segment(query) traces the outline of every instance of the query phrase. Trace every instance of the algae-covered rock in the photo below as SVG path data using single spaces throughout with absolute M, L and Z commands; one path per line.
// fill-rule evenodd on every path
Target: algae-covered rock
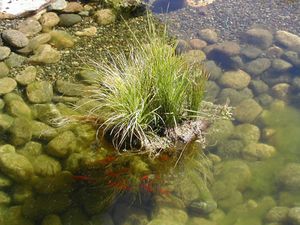
M 228 71 L 226 72 L 220 77 L 219 82 L 222 86 L 235 89 L 242 89 L 248 86 L 249 83 L 251 79 L 250 75 L 249 75 L 245 72 L 241 70 L 236 70 L 238 71 Z
M 18 184 L 19 185 L 15 185 L 13 188 L 12 196 L 14 203 L 20 204 L 24 202 L 26 199 L 31 198 L 33 194 L 32 187 L 30 185 Z
M 30 120 L 32 117 L 31 110 L 29 106 L 23 101 L 17 100 L 12 100 L 8 102 L 7 101 L 6 107 L 7 111 L 11 116 L 23 118 L 28 119 Z
M 153 217 L 153 220 L 147 225 L 166 224 L 175 224 L 173 225 L 185 224 L 188 220 L 188 216 L 186 212 L 180 209 L 173 208 L 161 206 L 155 211 L 152 217 Z M 153 222 L 154 221 L 161 221 L 161 223 Z M 169 216 L 172 215 L 172 217 Z
M 54 176 L 57 174 L 61 171 L 61 167 L 60 162 L 46 155 L 39 155 L 33 162 L 33 164 L 34 170 L 37 175 L 44 176 Z
M 89 87 L 85 85 L 81 84 L 70 83 L 70 82 L 65 81 L 61 80 L 57 80 L 55 84 L 55 86 L 58 92 L 59 92 L 62 94 L 69 96 L 82 96 L 86 95 L 89 89 Z
M 35 197 L 27 199 L 24 203 L 22 207 L 22 209 L 23 215 L 29 218 L 40 218 L 40 219 L 47 215 L 52 214 L 61 213 L 69 208 L 72 202 L 67 193 L 54 193 L 54 194 L 44 195 L 36 195 Z
M 33 139 L 44 140 L 50 140 L 54 138 L 54 137 L 58 135 L 58 133 L 56 129 L 47 125 L 47 124 L 37 121 L 33 121 L 31 122 L 32 126 L 32 135 Z
M 32 161 L 38 156 L 42 154 L 42 144 L 41 144 L 37 142 L 29 141 L 31 142 L 26 143 L 24 147 L 22 149 L 18 150 L 18 153 L 23 155 L 31 161 Z
M 96 137 L 96 130 L 92 125 L 88 124 L 82 124 L 77 126 L 73 129 L 72 130 L 74 133 L 78 142 L 82 144 L 80 145 L 90 145 L 92 141 L 94 141 Z
M 17 82 L 13 79 L 11 78 L 5 77 L 0 79 L 0 95 L 6 94 L 13 91 L 16 87 L 17 86 Z
M 289 208 L 288 207 L 276 206 L 278 207 L 274 207 L 269 210 L 265 217 L 265 220 L 268 222 L 273 222 L 282 223 L 286 222 L 289 210 Z
M 273 40 L 273 36 L 271 32 L 265 29 L 259 28 L 252 28 L 245 32 L 244 37 L 247 42 L 252 45 L 258 46 L 259 48 L 266 49 L 271 46 Z
M 218 95 L 220 91 L 220 87 L 213 81 L 207 81 L 206 83 L 206 87 L 204 99 L 205 101 L 214 102 L 215 102 L 215 99 Z
M 213 221 L 208 220 L 208 219 L 197 217 L 192 217 L 192 219 L 191 217 L 187 223 L 187 225 L 217 225 L 217 223 Z
M 33 222 L 27 218 L 22 214 L 22 207 L 20 206 L 12 206 L 5 212 L 4 219 L 4 225 L 34 225 L 34 222 Z
M 242 101 L 246 99 L 252 98 L 253 96 L 250 90 L 245 88 L 241 90 L 237 90 L 232 88 L 225 88 L 223 89 L 222 89 L 217 99 L 217 103 L 223 105 L 229 102 L 231 106 L 236 106 Z
M 234 126 L 230 120 L 219 120 L 214 123 L 208 128 L 206 138 L 208 146 L 210 145 L 214 145 L 218 144 L 223 140 L 229 137 L 233 131 L 234 130 Z
M 9 144 L 3 144 L 5 145 L 1 145 L 0 148 L 0 154 L 11 153 L 15 153 L 16 151 L 15 152 L 15 147 Z
M 233 113 L 235 118 L 239 121 L 241 122 L 248 123 L 253 121 L 259 116 L 262 111 L 262 108 L 255 100 L 251 99 L 245 99 L 247 100 L 243 100 L 235 109 Z
M 12 52 L 9 57 L 5 60 L 5 64 L 10 68 L 12 68 L 19 67 L 23 65 L 23 63 L 27 61 L 27 58 L 18 54 L 17 54 L 13 52 Z
M 293 225 L 300 225 L 300 207 L 295 207 L 291 208 L 288 212 L 288 217 L 289 221 L 291 221 Z
M 28 180 L 32 177 L 33 173 L 34 172 L 33 167 L 29 160 L 25 157 L 19 154 L 15 153 L 5 153 L 0 155 L 0 167 L 2 172 L 16 181 L 22 182 Z
M 50 215 L 45 216 L 42 222 L 42 225 L 62 225 L 62 222 L 59 216 L 54 214 L 50 214 Z
M 57 136 L 49 142 L 47 147 L 47 151 L 50 155 L 61 158 L 67 157 L 75 148 L 76 146 L 76 138 L 73 132 L 69 131 L 65 131 Z
M 241 152 L 244 147 L 244 143 L 240 140 L 239 140 L 228 139 L 221 142 L 220 143 L 217 147 L 217 154 L 223 158 L 237 158 L 240 156 Z
M 103 9 L 96 11 L 96 13 L 94 15 L 96 22 L 97 23 L 100 25 L 108 25 L 115 22 L 116 20 L 116 16 L 114 12 L 110 9 Z
M 62 215 L 62 222 L 63 224 L 78 225 L 89 224 L 89 219 L 87 215 L 83 212 L 83 210 L 77 207 L 73 207 L 69 209 Z
M 7 205 L 11 203 L 11 197 L 6 193 L 2 191 L 0 191 L 0 205 Z
M 47 123 L 45 124 L 51 125 L 55 124 L 54 120 L 61 117 L 61 114 L 57 108 L 54 104 L 34 104 L 32 108 L 33 115 L 42 122 Z
M 294 163 L 290 163 L 286 165 L 286 166 L 279 174 L 279 181 L 283 186 L 285 188 L 288 190 L 299 190 L 300 188 L 300 164 Z
M 5 131 L 9 129 L 13 123 L 14 119 L 10 116 L 6 114 L 0 114 L 0 131 Z
M 189 51 L 183 54 L 182 55 L 183 58 L 185 62 L 189 65 L 201 64 L 206 58 L 206 56 L 204 52 L 200 50 L 189 50 Z
M 59 49 L 70 48 L 74 46 L 74 40 L 72 36 L 68 33 L 65 31 L 54 30 L 49 33 L 51 35 L 51 39 L 50 42 L 55 48 Z
M 3 175 L 0 173 L 0 189 L 2 189 L 8 187 L 12 185 L 12 181 L 7 177 Z
M 271 61 L 267 58 L 260 58 L 253 60 L 246 64 L 245 68 L 246 72 L 254 76 L 257 76 L 261 74 L 265 71 L 270 68 L 271 64 Z
M 31 126 L 30 122 L 26 119 L 20 118 L 16 118 L 13 123 L 11 127 L 9 129 L 11 142 L 15 145 L 22 145 L 30 141 L 32 137 L 32 133 Z
M 246 124 L 242 124 L 235 127 L 234 131 L 231 137 L 234 139 L 239 139 L 245 144 L 243 145 L 247 145 L 251 143 L 257 143 L 260 138 L 260 130 L 257 126 L 247 123 Z
M 32 83 L 27 86 L 26 91 L 28 99 L 33 103 L 43 103 L 50 102 L 53 96 L 53 89 L 51 83 L 47 81 L 38 81 Z
M 243 195 L 238 191 L 233 191 L 232 193 L 225 198 L 218 201 L 218 207 L 223 210 L 226 211 L 227 211 L 236 206 L 242 204 L 244 199 L 243 200 Z
M 59 62 L 61 58 L 61 56 L 60 52 L 50 46 L 51 45 L 46 44 L 42 44 L 44 45 L 40 45 L 37 49 L 34 50 L 34 55 L 29 58 L 29 61 L 33 63 L 42 64 L 51 64 Z
M 36 67 L 32 66 L 30 66 L 26 67 L 22 72 L 21 70 L 21 73 L 16 76 L 16 80 L 19 84 L 23 85 L 27 85 L 35 81 L 36 76 L 37 72 Z
M 0 62 L 0 78 L 6 77 L 9 73 L 9 68 L 4 62 Z
M 127 225 L 134 224 L 138 224 L 145 225 L 149 223 L 147 213 L 145 210 L 138 208 L 130 207 L 129 209 L 128 205 L 124 204 L 117 204 L 114 208 L 113 219 L 116 224 L 122 224 Z
M 266 144 L 260 143 L 251 143 L 245 147 L 242 152 L 243 157 L 248 160 L 263 160 L 267 159 L 271 157 L 276 153 L 276 149 L 272 146 Z

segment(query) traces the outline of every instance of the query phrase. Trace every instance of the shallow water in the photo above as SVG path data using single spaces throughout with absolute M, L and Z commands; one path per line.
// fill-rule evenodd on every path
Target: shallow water
M 33 140 L 23 148 L 24 140 L 15 139 L 6 134 L 1 135 L 0 144 L 22 141 L 16 144 L 18 155 L 23 155 L 34 164 L 34 172 L 39 176 L 33 176 L 31 180 L 22 180 L 32 172 L 30 168 L 23 173 L 12 174 L 6 170 L 0 173 L 0 224 L 3 215 L 5 225 L 23 225 L 44 224 L 59 225 L 61 219 L 63 225 L 113 224 L 120 225 L 164 225 L 168 224 L 179 225 L 300 225 L 300 187 L 300 111 L 299 106 L 300 87 L 299 82 L 300 66 L 285 54 L 289 50 L 273 39 L 277 30 L 287 30 L 300 37 L 299 1 L 243 1 L 218 0 L 203 8 L 196 8 L 179 1 L 168 4 L 163 0 L 159 0 L 153 12 L 158 12 L 157 17 L 170 24 L 171 32 L 186 41 L 177 49 L 183 54 L 189 54 L 194 61 L 201 61 L 202 51 L 207 55 L 206 65 L 211 76 L 207 86 L 207 100 L 222 104 L 226 102 L 238 108 L 243 101 L 253 99 L 259 103 L 262 108 L 258 113 L 248 114 L 256 105 L 249 101 L 242 108 L 252 105 L 242 114 L 250 115 L 251 119 L 239 114 L 233 121 L 217 121 L 215 127 L 210 128 L 206 153 L 213 165 L 211 169 L 215 178 L 206 186 L 203 182 L 203 171 L 199 171 L 197 165 L 203 158 L 196 158 L 188 163 L 189 167 L 185 168 L 174 176 L 165 177 L 163 181 L 158 179 L 158 189 L 162 186 L 167 188 L 165 193 L 151 192 L 146 188 L 138 195 L 133 195 L 129 192 L 112 205 L 115 195 L 93 180 L 87 180 L 82 175 L 102 176 L 102 170 L 112 158 L 106 158 L 107 151 L 94 141 L 95 131 L 90 125 L 70 125 L 66 127 L 59 127 L 46 134 L 42 132 L 33 134 Z M 251 41 L 245 41 L 239 38 L 252 26 L 270 30 L 273 40 L 266 48 L 253 47 Z M 55 107 L 50 106 L 46 109 L 31 106 L 35 119 L 51 126 L 51 118 L 60 113 L 67 116 L 77 114 L 60 102 Z M 219 44 L 226 40 L 235 40 L 241 50 L 232 55 L 210 54 L 204 45 L 212 45 L 214 41 Z M 251 77 L 251 83 L 230 85 L 220 78 L 228 71 L 236 71 L 240 69 L 246 71 Z M 262 72 L 252 71 L 259 66 L 247 67 L 253 60 L 267 57 L 270 63 L 269 67 Z M 204 28 L 214 29 L 217 33 L 216 40 L 206 39 L 197 32 Z M 58 136 L 56 132 L 65 134 L 56 144 L 62 148 L 45 146 L 53 137 Z M 288 69 L 281 69 L 273 65 L 275 60 L 280 58 L 289 63 Z M 288 49 L 295 53 L 300 61 L 300 50 Z M 73 152 L 68 158 L 64 158 L 66 149 Z M 15 182 L 3 174 L 9 174 L 19 181 Z M 193 42 L 189 39 L 205 39 L 205 44 L 198 40 Z M 160 14 L 160 6 L 168 7 L 163 9 L 164 14 Z M 2 148 L 3 152 L 14 151 L 8 148 Z M 6 108 L 2 111 L 12 113 L 12 109 Z M 243 2 L 245 7 L 237 14 L 237 9 L 243 7 Z M 123 175 L 124 167 L 117 171 Z M 243 77 L 242 83 L 250 77 Z M 21 167 L 27 167 L 25 161 Z M 78 167 L 85 169 L 78 172 Z M 236 48 L 231 46 L 228 51 Z M 136 165 L 141 161 L 137 158 Z M 73 175 L 78 175 L 74 181 Z M 97 152 L 99 148 L 104 151 Z

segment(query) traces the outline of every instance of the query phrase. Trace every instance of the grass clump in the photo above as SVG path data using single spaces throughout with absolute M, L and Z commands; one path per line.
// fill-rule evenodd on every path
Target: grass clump
M 158 30 L 152 18 L 148 16 L 149 29 L 146 32 L 146 43 L 142 43 L 136 37 L 129 54 L 121 53 L 111 55 L 109 60 L 100 63 L 96 63 L 96 70 L 99 77 L 92 90 L 91 101 L 96 101 L 96 106 L 89 111 L 89 116 L 96 118 L 105 134 L 109 134 L 112 138 L 114 146 L 119 149 L 125 148 L 130 149 L 134 148 L 141 149 L 152 137 L 162 136 L 167 129 L 175 127 L 183 122 L 192 118 L 197 118 L 204 92 L 205 82 L 208 76 L 202 66 L 197 64 L 189 65 L 183 57 L 175 54 L 176 42 L 171 40 L 167 35 L 166 28 Z

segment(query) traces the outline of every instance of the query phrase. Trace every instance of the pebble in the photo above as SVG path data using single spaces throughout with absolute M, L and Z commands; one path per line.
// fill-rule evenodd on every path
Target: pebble
M 81 31 L 79 31 L 75 32 L 75 35 L 80 36 L 89 36 L 87 37 L 95 36 L 97 33 L 97 28 L 93 26 L 91 27 L 85 28 Z
M 16 80 L 19 84 L 23 85 L 27 85 L 35 81 L 37 72 L 36 68 L 33 66 L 29 66 L 25 68 L 21 73 L 21 74 L 16 75 Z
M 98 23 L 100 25 L 108 25 L 115 22 L 116 20 L 116 16 L 112 10 L 110 9 L 103 9 L 96 11 L 94 15 L 96 23 Z
M 60 21 L 58 25 L 64 27 L 70 27 L 76 24 L 81 22 L 82 20 L 81 16 L 77 14 L 62 14 L 59 16 L 60 20 Z
M 12 91 L 16 88 L 17 84 L 17 83 L 14 79 L 6 77 L 5 78 L 1 78 L 0 81 L 0 95 L 6 94 Z
M 4 60 L 5 59 L 9 56 L 11 52 L 10 48 L 4 46 L 2 47 L 1 45 L 0 50 L 0 61 Z

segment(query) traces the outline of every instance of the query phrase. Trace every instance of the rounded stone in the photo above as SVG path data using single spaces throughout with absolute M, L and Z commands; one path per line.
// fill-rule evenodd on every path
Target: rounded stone
M 62 221 L 61 221 L 59 216 L 53 214 L 45 216 L 42 222 L 42 225 L 62 225 Z
M 19 24 L 18 27 L 18 31 L 22 32 L 24 34 L 28 37 L 34 36 L 42 30 L 42 26 L 41 25 L 37 20 L 30 18 L 27 19 Z
M 74 40 L 72 36 L 68 33 L 65 31 L 58 31 L 54 30 L 49 33 L 51 35 L 51 39 L 50 41 L 51 45 L 58 49 L 70 48 L 74 46 Z
M 221 142 L 220 143 L 217 147 L 217 153 L 220 157 L 225 158 L 239 158 L 242 150 L 244 146 L 243 142 L 239 140 L 228 139 Z
M 0 78 L 6 77 L 9 73 L 9 69 L 7 65 L 3 62 L 0 62 Z
M 271 90 L 272 90 L 272 93 L 274 97 L 282 100 L 287 100 L 288 96 L 290 92 L 290 85 L 286 83 L 281 83 L 274 85 Z
M 183 58 L 187 64 L 188 63 L 190 65 L 199 64 L 203 62 L 206 58 L 206 56 L 204 52 L 200 50 L 189 50 L 189 51 L 183 54 L 182 53 Z
M 212 80 L 217 80 L 222 74 L 222 69 L 218 66 L 216 64 L 213 60 L 210 60 L 203 62 L 204 67 L 209 74 L 209 79 Z
M 249 98 L 253 98 L 252 97 L 251 93 L 249 93 L 243 89 L 239 91 L 235 89 L 231 88 L 224 88 L 220 92 L 216 102 L 219 104 L 223 104 L 223 105 L 229 102 L 231 106 L 236 106 L 242 101 Z
M 16 153 L 8 153 L 4 154 L 0 154 L 0 167 L 3 172 L 10 177 L 16 181 L 24 181 L 28 180 L 32 177 L 33 173 L 33 169 L 32 165 L 29 160 L 25 157 Z
M 290 190 L 294 190 L 298 191 L 300 188 L 300 164 L 296 163 L 288 163 L 280 172 L 278 178 L 280 183 L 285 189 Z
M 250 82 L 251 78 L 247 73 L 241 70 L 236 70 L 238 71 L 228 71 L 223 74 L 219 80 L 220 85 L 224 86 L 225 87 L 236 89 L 242 89 L 248 86 L 249 82 Z
M 30 141 L 32 137 L 32 133 L 30 121 L 25 118 L 15 118 L 11 127 L 9 128 L 10 136 L 11 143 L 15 145 L 23 145 Z
M 44 44 L 42 45 L 40 45 L 34 52 L 35 54 L 29 58 L 29 61 L 34 63 L 45 64 L 51 64 L 59 62 L 61 58 L 61 56 L 60 52 L 55 49 L 50 46 L 52 45 Z
M 77 13 L 83 11 L 84 8 L 83 8 L 82 4 L 78 3 L 80 2 L 68 2 L 66 8 L 65 8 L 61 11 L 68 13 Z
M 5 59 L 10 55 L 11 51 L 9 47 L 4 46 L 0 46 L 0 61 Z
M 190 49 L 191 51 L 191 47 L 188 42 L 182 39 L 178 39 L 180 40 L 177 40 L 175 51 L 177 55 L 180 55 L 189 51 Z
M 26 46 L 29 42 L 28 37 L 27 39 L 26 35 L 21 32 L 17 30 L 15 30 L 9 29 L 11 30 L 7 30 L 3 31 L 2 36 L 3 40 L 9 45 L 13 47 L 20 48 L 22 48 Z
M 27 85 L 35 81 L 37 71 L 35 67 L 33 66 L 29 66 L 25 68 L 21 73 L 16 76 L 16 80 L 19 84 L 23 85 Z
M 7 101 L 6 108 L 8 113 L 13 116 L 16 117 L 31 119 L 31 115 L 32 116 L 30 107 L 29 107 L 24 101 L 20 100 L 15 99 L 17 100 L 12 100 L 8 102 Z
M 261 74 L 265 71 L 270 68 L 271 64 L 271 61 L 269 59 L 265 58 L 260 58 L 253 60 L 246 64 L 245 69 L 248 73 L 254 76 L 257 76 Z
M 203 29 L 198 32 L 198 34 L 199 38 L 211 44 L 213 44 L 217 42 L 218 40 L 218 35 L 214 30 L 210 29 Z
M 49 102 L 52 100 L 53 94 L 53 89 L 51 83 L 50 83 L 46 81 L 38 81 L 32 83 L 27 86 L 26 91 L 28 99 L 33 103 L 44 103 Z
M 246 124 L 243 124 L 236 126 L 234 131 L 231 137 L 232 138 L 241 140 L 244 144 L 244 145 L 248 145 L 251 143 L 256 143 L 259 141 L 260 137 L 260 129 L 256 126 L 248 123 L 244 123 Z
M 249 42 L 247 43 L 260 47 L 258 48 L 266 49 L 271 46 L 271 45 L 273 41 L 273 36 L 271 32 L 267 30 L 259 28 L 254 28 L 247 31 L 246 30 L 245 37 L 245 41 Z
M 97 28 L 94 26 L 90 26 L 92 27 L 85 28 L 81 31 L 79 31 L 75 32 L 75 35 L 80 36 L 87 36 L 89 37 L 96 36 L 97 32 Z
M 242 151 L 243 158 L 247 159 L 248 160 L 264 160 L 269 158 L 273 156 L 276 152 L 275 148 L 272 146 L 266 144 L 260 143 L 251 143 L 245 147 Z
M 96 11 L 96 13 L 94 15 L 96 22 L 100 25 L 107 25 L 115 22 L 116 20 L 116 16 L 112 10 L 110 9 L 103 9 Z
M 280 30 L 281 31 L 277 31 L 275 35 L 276 42 L 290 50 L 295 51 L 299 53 L 300 53 L 300 37 L 296 35 L 286 31 Z
M 46 155 L 42 155 L 44 154 L 37 156 L 33 162 L 33 167 L 36 174 L 42 176 L 46 177 L 47 176 L 54 176 L 61 172 L 61 167 L 60 162 Z
M 70 27 L 76 24 L 81 22 L 82 20 L 81 16 L 77 14 L 62 14 L 58 17 L 60 18 L 59 26 L 68 27 Z
M 0 95 L 1 95 L 9 93 L 15 89 L 17 85 L 17 83 L 14 79 L 6 77 L 0 79 Z
M 280 206 L 282 207 L 274 207 L 270 209 L 268 213 L 267 212 L 265 219 L 267 220 L 265 221 L 272 222 L 282 223 L 285 222 L 287 220 L 287 216 L 289 211 L 289 209 L 288 207 L 284 207 Z
M 261 55 L 262 54 L 262 50 L 260 49 L 250 45 L 251 46 L 248 46 L 242 49 L 241 51 L 241 55 L 242 55 L 247 58 L 250 59 L 254 59 Z
M 204 41 L 200 39 L 193 39 L 189 40 L 189 43 L 192 49 L 197 49 L 199 50 L 207 46 L 207 43 Z
M 41 17 L 39 21 L 43 27 L 43 29 L 47 28 L 51 28 L 57 25 L 60 21 L 60 19 L 58 15 L 54 12 L 46 12 L 48 13 L 44 13 Z
M 289 221 L 291 221 L 293 225 L 300 225 L 300 207 L 293 207 L 295 208 L 291 208 L 288 213 L 288 217 Z
M 251 80 L 250 84 L 249 85 L 249 86 L 252 90 L 255 95 L 260 95 L 260 94 L 268 92 L 269 88 L 267 84 L 261 80 Z
M 272 70 L 276 72 L 284 72 L 292 68 L 293 66 L 293 65 L 286 61 L 281 59 L 274 59 L 272 62 Z
M 255 100 L 251 99 L 245 99 L 247 100 L 243 100 L 235 109 L 233 113 L 235 118 L 239 121 L 241 122 L 248 123 L 246 122 L 250 123 L 256 119 L 259 116 L 263 109 L 262 108 Z
M 73 132 L 69 131 L 65 131 L 53 139 L 48 143 L 47 152 L 51 155 L 56 157 L 63 158 L 69 155 L 76 145 L 76 138 Z

